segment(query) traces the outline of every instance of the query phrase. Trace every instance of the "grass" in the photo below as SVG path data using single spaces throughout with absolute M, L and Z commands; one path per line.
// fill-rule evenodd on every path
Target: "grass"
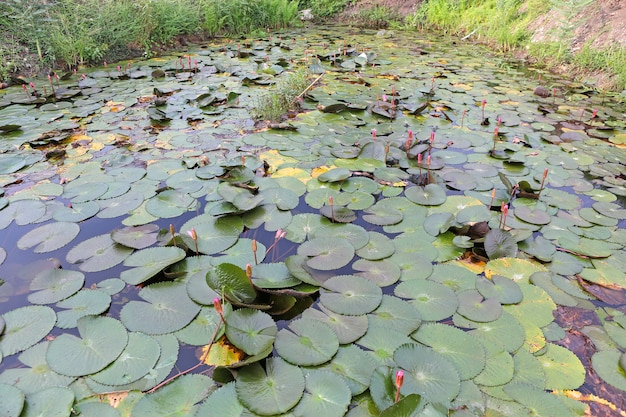
M 397 25 L 401 20 L 401 18 L 397 11 L 391 8 L 384 6 L 379 5 L 359 10 L 353 17 L 354 24 L 361 27 L 375 29 L 385 29 L 390 26 Z
M 287 74 L 278 80 L 273 89 L 264 93 L 257 99 L 256 112 L 255 117 L 262 120 L 277 121 L 286 113 L 298 105 L 297 99 L 301 93 L 303 93 L 310 83 L 310 77 L 309 73 L 306 69 L 302 68 Z
M 150 56 L 156 47 L 169 46 L 178 35 L 191 35 L 212 36 L 223 35 L 240 36 L 260 29 L 265 30 L 285 27 L 297 21 L 298 0 L 136 0 L 132 2 L 112 0 L 5 0 L 0 13 L 0 37 L 13 40 L 21 47 L 36 52 L 40 66 L 55 69 L 60 67 L 73 68 L 81 65 L 113 61 L 139 54 Z M 6 78 L 9 73 L 26 69 L 19 60 L 10 59 L 11 50 L 6 43 L 0 47 L 0 79 Z
M 476 40 L 497 46 L 504 52 L 519 48 L 525 48 L 532 59 L 547 68 L 555 67 L 566 64 L 581 72 L 605 71 L 613 75 L 611 89 L 620 90 L 626 88 L 626 49 L 615 47 L 599 51 L 587 46 L 575 53 L 571 51 L 569 43 L 573 36 L 573 18 L 593 0 L 424 0 L 414 14 L 406 18 L 405 23 L 408 28 L 421 29 L 434 29 L 450 35 L 469 36 Z M 532 31 L 531 23 L 540 16 L 547 13 L 553 7 L 563 18 L 563 23 L 558 29 L 559 42 L 530 42 Z

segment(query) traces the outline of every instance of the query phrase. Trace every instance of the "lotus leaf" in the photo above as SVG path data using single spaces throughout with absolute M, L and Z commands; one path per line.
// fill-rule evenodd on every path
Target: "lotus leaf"
M 362 315 L 347 315 L 335 313 L 331 311 L 323 305 L 319 304 L 319 310 L 309 308 L 303 312 L 302 317 L 318 320 L 328 325 L 336 334 L 341 345 L 351 343 L 358 339 L 365 334 L 368 328 L 368 320 L 366 316 Z
M 83 287 L 85 280 L 84 274 L 76 271 L 57 269 L 47 269 L 36 275 L 30 284 L 30 290 L 35 292 L 31 293 L 28 297 L 29 302 L 33 304 L 48 304 L 55 303 L 72 295 L 78 291 Z
M 107 293 L 100 290 L 82 289 L 72 296 L 56 304 L 56 307 L 68 310 L 62 310 L 57 313 L 57 322 L 56 326 L 60 328 L 72 328 L 77 326 L 77 321 L 82 317 L 89 315 L 97 315 L 102 313 L 110 307 L 111 301 L 111 296 Z
M 278 354 L 284 359 L 293 364 L 306 366 L 319 365 L 328 361 L 335 355 L 339 346 L 339 342 L 336 334 L 330 327 L 321 321 L 313 319 L 302 318 L 291 322 L 288 328 L 282 329 L 278 332 L 274 346 Z
M 368 279 L 381 287 L 385 287 L 394 284 L 400 279 L 402 271 L 396 264 L 387 259 L 386 260 L 372 261 L 365 259 L 359 259 L 352 264 L 352 268 L 356 271 L 361 271 L 354 274 Z
M 30 417 L 42 416 L 53 417 L 65 417 L 69 415 L 73 407 L 74 399 L 74 394 L 69 388 L 61 387 L 50 387 L 43 390 L 26 396 L 23 412 L 19 416 Z
M 298 254 L 310 257 L 305 263 L 312 268 L 320 270 L 334 270 L 346 265 L 351 261 L 355 253 L 354 247 L 345 239 L 341 238 L 315 238 L 304 243 L 298 247 Z
M 592 357 L 592 364 L 594 369 L 602 379 L 611 385 L 621 390 L 626 390 L 626 372 L 620 364 L 621 356 L 621 352 L 616 350 L 603 350 L 595 353 Z
M 128 227 L 121 229 L 114 230 L 111 234 L 111 238 L 116 242 L 127 247 L 137 249 L 144 249 L 156 243 L 157 239 L 157 233 L 159 229 L 158 225 L 154 224 L 141 225 L 143 226 Z
M 418 186 L 410 187 L 405 190 L 405 196 L 411 201 L 417 204 L 428 206 L 437 206 L 443 204 L 447 198 L 445 191 L 438 184 L 428 184 L 425 186 Z
M 193 374 L 191 375 L 184 375 L 156 392 L 147 395 L 140 399 L 135 406 L 132 411 L 133 416 L 144 417 L 150 416 L 155 417 L 161 417 L 179 415 L 194 415 L 199 403 L 204 400 L 216 388 L 214 382 L 208 377 L 203 375 Z
M 459 305 L 457 311 L 459 314 L 471 320 L 479 322 L 491 322 L 496 320 L 502 315 L 502 306 L 497 298 L 484 298 L 481 293 L 475 290 L 467 290 L 457 294 Z
M 548 393 L 541 389 L 531 385 L 516 383 L 518 384 L 510 384 L 504 387 L 504 391 L 516 401 L 522 404 L 530 409 L 532 413 L 539 415 L 549 415 L 555 417 L 562 417 L 572 416 L 572 411 L 557 397 Z
M 371 357 L 377 364 L 382 365 L 394 366 L 393 353 L 400 345 L 413 341 L 401 332 L 377 326 L 370 326 L 365 335 L 356 342 L 361 347 L 366 348 Z
M 79 264 L 79 269 L 85 272 L 97 272 L 112 268 L 125 260 L 132 252 L 131 248 L 117 244 L 109 234 L 104 234 L 83 241 L 75 246 L 66 253 L 66 260 L 73 264 Z
M 451 316 L 457 309 L 459 301 L 453 290 L 446 286 L 437 282 L 417 279 L 413 279 L 399 284 L 394 290 L 394 294 L 399 297 L 409 299 L 409 302 L 418 310 L 423 321 L 439 321 Z
M 252 284 L 248 278 L 245 271 L 240 267 L 236 265 L 228 263 L 223 263 L 217 265 L 210 269 L 206 276 L 206 281 L 214 291 L 223 291 L 224 296 L 233 302 L 246 304 L 254 301 L 256 297 L 256 292 Z
M 256 310 L 248 308 L 243 308 L 230 313 L 226 325 L 226 335 L 229 341 L 247 354 L 252 356 L 268 350 L 274 342 L 277 332 L 277 327 L 272 318 L 266 313 Z
M 18 240 L 17 245 L 20 249 L 26 250 L 34 247 L 33 251 L 36 253 L 44 253 L 53 251 L 62 247 L 68 244 L 78 235 L 80 228 L 76 223 L 56 222 L 37 227 L 24 235 Z
M 309 372 L 305 375 L 305 389 L 301 399 L 293 411 L 297 415 L 313 415 L 342 416 L 346 413 L 352 397 L 350 389 L 342 377 L 337 374 L 331 372 L 314 370 Z
M 374 360 L 365 352 L 355 345 L 350 344 L 346 346 L 340 346 L 338 352 L 327 365 L 321 369 L 327 369 L 341 376 L 348 386 L 353 396 L 363 393 L 369 387 L 371 375 L 375 365 Z
M 213 413 L 222 417 L 240 417 L 245 410 L 237 398 L 235 387 L 235 383 L 231 382 L 224 385 L 215 391 L 201 404 L 197 407 L 194 416 L 199 417 Z
M 181 249 L 177 247 L 154 247 L 140 250 L 127 257 L 124 261 L 125 266 L 136 267 L 122 272 L 120 278 L 132 285 L 137 285 L 142 283 L 153 277 L 167 267 L 181 260 L 185 257 L 185 252 Z
M 1 335 L 0 340 L 0 350 L 5 357 L 27 349 L 35 344 L 48 334 L 54 326 L 56 321 L 56 314 L 51 308 L 43 306 L 24 306 L 8 312 L 1 316 L 4 322 L 4 331 Z
M 301 370 L 297 367 L 289 364 L 280 358 L 269 358 L 266 363 L 265 369 L 255 363 L 242 368 L 239 372 L 235 387 L 239 401 L 247 408 L 260 415 L 273 415 L 287 412 L 298 404 L 303 395 L 305 387 L 305 380 Z
M 4 384 L 0 384 L 0 414 L 8 416 L 19 416 L 24 406 L 25 396 L 23 392 L 19 389 L 11 385 Z
M 366 314 L 377 308 L 382 299 L 382 290 L 367 279 L 353 275 L 337 275 L 324 282 L 323 287 L 320 291 L 320 303 L 332 311 L 339 314 L 354 315 Z
M 208 255 L 212 255 L 224 251 L 236 243 L 243 230 L 243 222 L 240 217 L 232 216 L 222 218 L 218 218 L 205 214 L 193 218 L 187 222 L 180 228 L 182 237 L 188 248 L 195 248 L 195 243 L 188 233 L 192 229 L 196 230 L 198 248 L 199 252 Z
M 502 304 L 516 304 L 522 301 L 523 297 L 523 294 L 518 284 L 514 281 L 508 278 L 498 275 L 493 275 L 490 279 L 482 278 L 478 278 L 476 282 L 476 288 L 484 298 L 493 298 L 498 300 Z

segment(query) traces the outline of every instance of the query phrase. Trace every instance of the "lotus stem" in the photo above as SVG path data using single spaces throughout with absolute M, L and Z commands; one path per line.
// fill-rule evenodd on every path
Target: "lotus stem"
M 397 403 L 399 400 L 401 387 L 403 386 L 404 373 L 401 369 L 396 372 L 395 381 L 396 392 L 395 395 L 395 401 L 393 402 Z
M 245 272 L 247 277 L 251 285 L 253 285 L 252 280 L 252 268 L 250 264 L 249 263 L 246 265 Z
M 257 243 L 255 239 L 253 239 L 252 242 L 252 250 L 253 252 L 255 265 L 258 265 L 257 252 Z
M 270 247 L 266 249 L 266 251 L 265 255 L 267 256 L 267 255 L 278 243 L 281 239 L 285 237 L 287 232 L 279 228 L 276 232 L 274 239 L 274 241 Z
M 374 140 L 376 140 L 376 129 L 372 129 L 371 132 L 371 134 Z
M 421 153 L 419 153 L 417 158 L 419 170 L 419 178 L 420 184 L 422 181 L 422 166 L 423 158 Z
M 31 101 L 32 101 L 32 97 L 28 92 L 26 85 L 27 84 L 22 84 L 22 88 L 27 97 L 28 100 Z
M 546 179 L 549 171 L 547 167 L 544 170 L 542 178 L 541 186 L 538 194 L 538 198 L 540 196 L 542 191 L 543 191 L 545 182 Z
M 409 158 L 409 152 L 412 145 L 413 138 L 413 134 L 412 130 L 409 130 L 408 133 L 408 137 L 406 141 L 405 142 L 405 147 L 407 158 Z
M 335 222 L 334 211 L 334 201 L 332 196 L 329 196 L 329 204 L 331 208 L 331 219 L 334 223 Z
M 56 99 L 56 94 L 54 86 L 52 79 L 52 77 L 49 73 L 48 76 L 48 80 L 51 87 L 52 93 L 53 98 Z
M 462 129 L 464 125 L 464 119 L 467 112 L 467 111 L 465 108 L 462 113 L 461 126 Z
M 556 102 L 556 98 L 557 90 L 555 86 L 553 89 L 553 103 L 555 106 Z
M 431 170 L 430 172 L 431 164 L 431 157 L 430 153 L 427 157 L 427 176 L 428 184 L 432 183 L 431 182 Z
M 435 130 L 431 131 L 429 141 L 429 146 L 428 153 L 430 156 L 432 148 L 434 143 L 435 137 Z
M 492 155 L 495 151 L 496 144 L 498 139 L 499 132 L 499 128 L 497 125 L 494 129 L 493 140 L 493 146 L 491 151 Z
M 481 104 L 482 118 L 481 125 L 484 125 L 485 123 L 485 113 L 486 99 L 483 99 Z
M 501 208 L 501 217 L 499 227 L 500 229 L 504 229 L 506 226 L 506 219 L 508 214 L 509 206 L 503 202 L 502 201 Z

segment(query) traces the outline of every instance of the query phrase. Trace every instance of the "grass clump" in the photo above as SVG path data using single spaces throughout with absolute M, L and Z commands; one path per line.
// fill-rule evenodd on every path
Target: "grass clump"
M 374 29 L 385 29 L 399 23 L 401 20 L 400 16 L 397 10 L 386 6 L 379 5 L 359 10 L 353 17 L 353 21 L 356 26 Z
M 306 0 L 301 3 L 301 8 L 306 9 L 311 9 L 311 12 L 315 18 L 326 18 L 334 15 L 340 12 L 345 8 L 350 5 L 356 4 L 358 0 Z
M 280 78 L 271 91 L 267 91 L 259 96 L 257 100 L 255 112 L 255 117 L 261 120 L 279 121 L 284 114 L 298 106 L 298 99 L 310 85 L 310 75 L 307 69 L 300 68 Z
M 231 0 L 227 1 L 219 0 L 204 0 L 203 10 L 204 16 L 203 28 L 209 35 L 213 36 L 219 33 L 234 36 L 246 34 L 258 29 L 275 29 L 287 27 L 297 20 L 299 4 L 297 0 Z

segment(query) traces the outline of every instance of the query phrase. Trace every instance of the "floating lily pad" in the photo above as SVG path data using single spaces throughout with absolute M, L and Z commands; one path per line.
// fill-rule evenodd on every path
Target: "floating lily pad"
M 409 299 L 409 302 L 417 309 L 421 316 L 422 320 L 429 321 L 439 321 L 451 316 L 457 309 L 459 301 L 453 290 L 443 284 L 434 281 L 414 279 L 400 283 L 394 290 L 394 294 L 399 297 Z
M 335 332 L 341 345 L 351 343 L 358 339 L 365 334 L 368 328 L 368 318 L 364 315 L 351 316 L 334 313 L 321 304 L 319 306 L 320 310 L 309 308 L 303 312 L 302 317 L 319 320 L 326 324 Z
M 35 253 L 44 253 L 53 251 L 63 247 L 69 243 L 78 235 L 80 228 L 77 224 L 64 222 L 54 222 L 36 228 L 27 233 L 20 238 L 17 243 L 18 248 L 25 250 L 32 248 Z
M 332 311 L 339 314 L 356 315 L 366 314 L 374 310 L 380 303 L 382 299 L 382 290 L 373 283 L 364 278 L 353 275 L 339 275 L 326 280 L 320 292 L 320 303 Z
M 351 391 L 342 377 L 334 373 L 326 371 L 311 371 L 305 375 L 305 389 L 302 398 L 293 411 L 297 415 L 318 415 L 335 416 L 345 415 L 348 409 L 352 396 Z
M 370 231 L 369 233 L 368 243 L 364 246 L 356 251 L 356 255 L 367 260 L 379 260 L 390 257 L 395 251 L 395 247 L 392 240 L 387 236 L 377 232 Z
M 545 372 L 546 380 L 545 388 L 549 390 L 559 390 L 578 389 L 584 382 L 586 373 L 582 364 L 576 355 L 569 350 L 559 345 L 548 343 L 546 346 L 545 352 L 536 357 L 541 363 Z
M 120 318 L 126 327 L 131 331 L 139 331 L 151 335 L 159 335 L 174 332 L 181 329 L 191 322 L 199 312 L 201 307 L 189 298 L 185 284 L 181 282 L 160 282 L 143 288 L 138 294 L 144 301 L 131 301 L 124 305 L 120 313 Z
M 74 402 L 74 394 L 69 388 L 61 387 L 50 387 L 27 396 L 25 402 L 23 411 L 19 416 L 28 417 L 44 416 L 49 417 L 65 417 L 70 415 Z
M 48 334 L 54 326 L 56 321 L 56 314 L 51 308 L 44 306 L 25 306 L 8 312 L 2 315 L 4 323 L 4 331 L 1 335 L 0 340 L 0 350 L 5 357 L 27 349 L 35 344 Z
M 285 413 L 294 407 L 301 400 L 305 387 L 305 380 L 299 368 L 289 364 L 280 358 L 269 358 L 266 363 L 265 370 L 257 362 L 240 369 L 235 386 L 239 401 L 250 410 L 260 415 L 269 415 Z
M 156 243 L 157 239 L 157 233 L 159 229 L 158 225 L 154 224 L 141 225 L 143 226 L 128 227 L 121 229 L 114 230 L 111 234 L 112 240 L 127 247 L 137 249 L 144 249 Z
M 592 362 L 593 368 L 604 381 L 621 390 L 626 390 L 626 371 L 620 364 L 621 356 L 621 352 L 614 350 L 603 350 L 595 353 L 592 357 Z
M 86 272 L 97 272 L 112 268 L 122 262 L 132 253 L 132 249 L 128 247 L 120 245 L 114 242 L 109 234 L 104 234 L 86 240 L 75 246 L 66 253 L 66 260 L 71 263 L 79 265 L 79 269 Z
M 256 310 L 247 308 L 243 308 L 229 313 L 226 328 L 226 335 L 229 341 L 249 355 L 256 355 L 266 351 L 271 348 L 277 333 L 277 327 L 272 318 L 266 313 Z
M 78 320 L 77 324 L 79 337 L 66 333 L 59 336 L 50 343 L 46 357 L 51 369 L 61 374 L 69 376 L 79 376 L 88 375 L 101 370 L 111 363 L 119 356 L 126 346 L 128 341 L 128 335 L 123 325 L 118 321 L 109 317 L 87 316 Z
M 256 297 L 256 291 L 247 276 L 245 271 L 240 267 L 236 265 L 228 263 L 222 263 L 209 270 L 206 276 L 206 280 L 210 287 L 215 291 L 222 292 L 225 297 L 235 302 L 244 304 L 253 302 Z
M 244 228 L 243 223 L 240 217 L 232 216 L 224 218 L 217 218 L 207 215 L 202 215 L 191 219 L 181 227 L 181 235 L 186 244 L 190 248 L 195 248 L 195 243 L 187 233 L 193 228 L 196 231 L 198 248 L 199 252 L 208 255 L 219 253 L 227 249 L 237 242 Z
M 452 402 L 460 392 L 460 376 L 455 366 L 447 359 L 432 349 L 413 343 L 400 346 L 394 353 L 394 359 L 398 366 L 405 370 L 404 383 L 402 390 L 405 395 L 414 393 L 420 395 L 427 401 L 434 403 L 448 404 Z
M 321 270 L 334 270 L 346 265 L 351 261 L 355 253 L 354 247 L 345 239 L 339 238 L 315 238 L 304 243 L 298 247 L 298 254 L 310 257 L 307 261 L 307 265 L 313 268 Z
M 150 336 L 137 332 L 131 332 L 128 336 L 128 344 L 117 359 L 104 369 L 94 374 L 90 375 L 90 378 L 102 384 L 111 385 L 121 385 L 134 382 L 147 374 L 157 362 L 161 352 L 160 346 L 156 340 Z
M 82 273 L 75 271 L 60 269 L 48 269 L 37 274 L 31 282 L 30 287 L 30 291 L 36 291 L 28 295 L 28 301 L 33 304 L 48 304 L 55 303 L 68 297 L 80 290 L 83 286 L 85 281 L 85 277 Z
M 443 204 L 447 198 L 445 190 L 436 184 L 429 184 L 425 186 L 418 186 L 410 187 L 405 190 L 405 197 L 417 204 L 428 206 L 437 206 Z
M 179 415 L 193 415 L 198 407 L 198 404 L 208 396 L 216 387 L 211 378 L 203 375 L 195 374 L 182 376 L 171 383 L 156 391 L 141 398 L 132 410 L 133 416 L 142 417 L 161 417 Z
M 57 314 L 57 322 L 56 326 L 60 328 L 71 328 L 76 327 L 79 318 L 89 315 L 97 315 L 102 313 L 110 307 L 111 301 L 111 296 L 105 292 L 100 290 L 86 289 L 82 289 L 72 296 L 56 304 L 56 307 L 62 309 Z
M 490 279 L 478 278 L 476 282 L 476 288 L 484 298 L 495 298 L 502 304 L 516 304 L 523 300 L 523 294 L 518 284 L 509 278 L 498 275 L 493 275 Z
M 327 325 L 321 321 L 313 319 L 301 318 L 290 323 L 288 328 L 282 329 L 277 334 L 274 348 L 282 358 L 295 365 L 306 366 L 319 365 L 328 361 L 335 355 L 339 346 L 339 341 L 334 331 Z
M 555 417 L 565 417 L 572 416 L 572 411 L 557 397 L 546 392 L 542 389 L 530 385 L 517 383 L 504 386 L 504 391 L 516 401 L 524 405 L 533 413 L 537 415 L 547 415 Z
M 54 211 L 52 215 L 53 219 L 60 222 L 72 222 L 76 223 L 81 222 L 96 215 L 100 210 L 100 206 L 95 200 L 83 203 L 77 203 L 70 206 L 61 206 Z
M 8 416 L 19 416 L 24 406 L 25 396 L 23 392 L 19 389 L 11 385 L 4 384 L 0 384 L 0 414 Z
M 457 294 L 459 305 L 457 312 L 468 319 L 479 322 L 491 322 L 499 318 L 503 312 L 502 307 L 498 299 L 494 298 L 484 298 L 481 293 L 475 290 L 467 290 Z
M 10 203 L 9 205 L 0 210 L 0 229 L 4 229 L 10 225 L 14 220 L 16 225 L 24 225 L 34 223 L 43 217 L 46 213 L 46 205 L 42 202 L 38 200 L 19 200 Z M 0 207 L 4 206 L 1 203 Z
M 500 229 L 491 229 L 485 236 L 484 247 L 489 259 L 505 258 L 506 257 L 512 258 L 516 256 L 518 248 L 517 243 L 510 232 Z
M 361 271 L 354 274 L 368 279 L 381 287 L 385 287 L 394 284 L 400 279 L 402 271 L 395 263 L 387 259 L 376 261 L 372 261 L 365 259 L 359 259 L 352 264 L 352 268 L 356 271 Z
M 181 249 L 177 247 L 154 247 L 140 250 L 127 257 L 124 261 L 124 266 L 129 266 L 133 268 L 122 271 L 120 278 L 131 285 L 138 285 L 148 280 L 156 275 L 167 267 L 181 260 L 185 257 L 185 252 Z

